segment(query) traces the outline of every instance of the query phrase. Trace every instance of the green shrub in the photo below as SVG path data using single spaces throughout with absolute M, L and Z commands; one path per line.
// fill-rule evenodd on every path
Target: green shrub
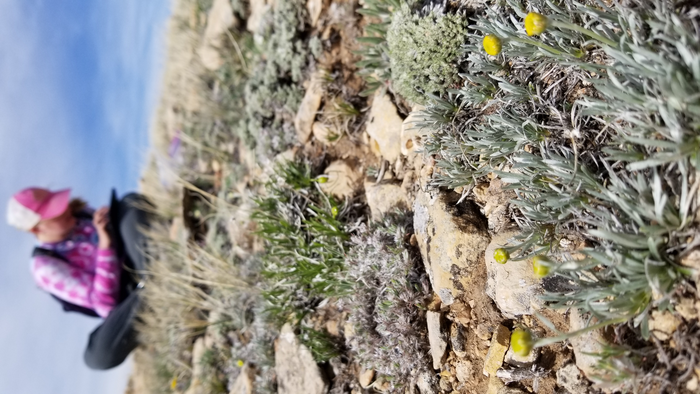
M 391 74 L 394 90 L 410 101 L 422 104 L 426 102 L 426 94 L 444 94 L 446 90 L 460 81 L 457 64 L 466 37 L 468 21 L 464 16 L 453 13 L 446 13 L 439 8 L 433 8 L 424 16 L 411 10 L 408 4 L 403 4 L 401 9 L 393 14 L 387 34 L 387 41 L 390 59 Z

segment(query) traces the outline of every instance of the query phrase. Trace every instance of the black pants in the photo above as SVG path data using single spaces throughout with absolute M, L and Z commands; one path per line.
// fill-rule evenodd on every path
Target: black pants
M 138 343 L 133 324 L 140 305 L 140 289 L 136 287 L 135 271 L 145 271 L 147 261 L 145 253 L 146 238 L 140 229 L 148 226 L 149 214 L 144 208 L 149 205 L 145 198 L 137 194 L 129 194 L 120 200 L 113 195 L 110 210 L 110 221 L 113 231 L 113 242 L 119 258 L 124 262 L 125 268 L 121 274 L 121 301 L 110 313 L 100 326 L 91 333 L 84 355 L 85 362 L 90 369 L 103 370 L 112 368 L 122 363 Z

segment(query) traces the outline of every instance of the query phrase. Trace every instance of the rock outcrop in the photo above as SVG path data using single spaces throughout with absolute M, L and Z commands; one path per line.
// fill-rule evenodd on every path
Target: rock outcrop
M 435 192 L 418 192 L 413 207 L 415 233 L 425 266 L 434 290 L 439 296 L 444 305 L 450 305 L 461 292 L 462 285 L 469 280 L 470 274 L 483 259 L 483 254 L 490 241 L 485 221 L 475 205 L 468 201 L 457 204 L 459 196 L 454 193 Z
M 509 318 L 524 315 L 529 315 L 544 306 L 539 296 L 544 292 L 541 283 L 533 274 L 532 264 L 531 260 L 515 261 L 509 261 L 503 264 L 496 262 L 493 255 L 495 250 L 506 245 L 509 239 L 518 234 L 514 232 L 506 232 L 494 236 L 485 253 L 485 257 L 487 272 L 487 279 L 486 292 L 494 301 L 503 314 Z
M 278 339 L 275 344 L 275 370 L 277 375 L 278 389 L 278 393 L 283 394 L 321 394 L 325 393 L 327 389 L 327 385 L 321 374 L 320 370 L 308 348 L 299 342 L 293 331 L 291 325 L 285 324 L 282 328 Z
M 219 52 L 223 47 L 223 42 L 226 32 L 235 25 L 236 19 L 233 14 L 233 9 L 229 0 L 214 0 L 207 17 L 207 25 L 203 37 L 202 44 L 198 50 L 201 62 L 208 70 L 216 70 L 222 66 L 224 62 Z
M 367 133 L 377 144 L 381 155 L 392 164 L 398 159 L 401 153 L 401 132 L 403 124 L 403 120 L 398 114 L 396 107 L 387 94 L 379 90 L 375 95 L 373 99 L 366 128 Z

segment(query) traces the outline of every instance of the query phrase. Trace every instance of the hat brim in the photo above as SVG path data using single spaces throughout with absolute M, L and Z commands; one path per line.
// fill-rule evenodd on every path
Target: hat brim
M 59 216 L 65 212 L 69 205 L 70 201 L 70 189 L 60 190 L 62 191 L 53 192 L 45 201 L 37 211 L 41 218 L 41 220 L 48 220 Z

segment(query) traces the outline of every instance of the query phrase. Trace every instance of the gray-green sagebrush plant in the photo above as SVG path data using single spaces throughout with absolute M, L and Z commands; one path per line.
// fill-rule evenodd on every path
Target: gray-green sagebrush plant
M 553 18 L 563 18 L 589 27 L 617 44 L 609 45 L 563 30 L 552 29 L 534 39 L 542 46 L 511 38 L 524 36 L 514 15 L 524 16 L 526 10 L 512 3 L 512 10 L 501 12 L 503 5 L 494 6 L 476 21 L 476 29 L 485 33 L 502 35 L 506 42 L 499 57 L 488 57 L 479 47 L 481 37 L 469 37 L 463 87 L 435 100 L 424 113 L 424 125 L 433 128 L 425 151 L 438 155 L 435 184 L 451 187 L 471 185 L 495 170 L 516 194 L 514 218 L 523 231 L 510 251 L 516 259 L 547 253 L 562 263 L 553 271 L 576 284 L 572 291 L 546 295 L 555 307 L 576 307 L 598 318 L 601 325 L 631 321 L 644 337 L 649 338 L 648 319 L 650 310 L 670 308 L 674 291 L 689 272 L 678 265 L 678 255 L 689 248 L 696 227 L 692 221 L 698 206 L 697 136 L 700 64 L 697 28 L 690 18 L 667 8 L 662 2 L 590 7 L 566 1 L 557 4 L 547 3 Z M 559 244 L 568 237 L 576 239 L 582 235 L 592 247 L 582 250 L 583 260 L 575 260 Z M 570 337 L 566 335 L 538 342 L 542 345 Z M 528 10 L 548 10 L 532 3 Z M 542 45 L 557 49 L 560 53 L 545 49 Z
M 349 310 L 348 320 L 356 332 L 347 338 L 347 345 L 364 368 L 373 369 L 387 378 L 393 391 L 397 391 L 423 373 L 432 371 L 428 361 L 427 329 L 425 325 L 424 310 L 430 291 L 430 286 L 417 253 L 411 249 L 408 238 L 412 230 L 412 216 L 405 213 L 390 214 L 381 221 L 370 226 L 363 225 L 353 237 L 346 262 L 347 268 L 342 277 L 352 285 L 351 295 L 342 300 Z

